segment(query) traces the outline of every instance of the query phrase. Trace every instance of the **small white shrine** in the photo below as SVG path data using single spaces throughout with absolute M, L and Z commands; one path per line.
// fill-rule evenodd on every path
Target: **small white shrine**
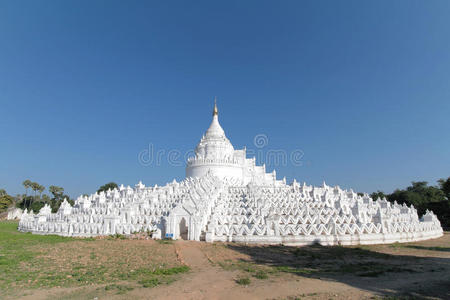
M 164 186 L 147 187 L 140 182 L 133 188 L 121 186 L 117 189 L 85 196 L 80 196 L 72 207 L 67 201 L 63 202 L 57 213 L 51 213 L 50 207 L 44 206 L 38 214 L 24 211 L 18 230 L 38 234 L 55 234 L 65 236 L 91 237 L 100 235 L 127 234 L 144 231 L 153 233 L 154 238 L 170 238 L 212 242 L 223 241 L 268 244 L 303 245 L 318 243 L 325 245 L 352 245 L 418 241 L 443 236 L 443 231 L 437 216 L 428 210 L 420 219 L 415 208 L 389 202 L 385 199 L 372 199 L 367 194 L 361 196 L 351 190 L 343 190 L 337 186 L 333 187 L 323 184 L 320 188 L 297 183 L 286 184 L 285 180 L 277 180 L 275 171 L 267 174 L 264 166 L 256 166 L 254 158 L 247 158 L 245 149 L 235 150 L 219 123 L 216 103 L 211 124 L 195 149 L 195 156 L 188 159 L 186 170 L 186 179 L 180 182 L 173 181 Z

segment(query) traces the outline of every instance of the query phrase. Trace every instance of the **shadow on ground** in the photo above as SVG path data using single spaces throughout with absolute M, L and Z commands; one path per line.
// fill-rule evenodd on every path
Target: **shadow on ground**
M 412 298 L 423 298 L 434 297 L 444 299 L 450 299 L 450 258 L 413 256 L 409 255 L 396 255 L 383 253 L 372 250 L 372 247 L 363 246 L 357 247 L 326 247 L 318 245 L 313 245 L 305 247 L 271 246 L 251 246 L 240 244 L 227 244 L 227 248 L 246 254 L 250 260 L 241 260 L 241 263 L 249 263 L 279 272 L 285 272 L 300 276 L 340 282 L 365 290 L 388 296 Z M 413 245 L 391 246 L 381 246 L 397 248 L 402 247 L 423 250 L 442 251 L 446 252 L 450 248 L 417 246 Z
M 450 252 L 450 248 L 442 247 L 434 247 L 426 246 L 410 245 L 406 245 L 405 248 L 409 248 L 413 249 L 422 250 L 439 251 L 444 252 Z

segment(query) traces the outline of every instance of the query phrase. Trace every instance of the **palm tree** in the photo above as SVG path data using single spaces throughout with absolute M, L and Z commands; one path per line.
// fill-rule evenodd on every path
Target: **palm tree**
M 36 192 L 39 190 L 40 186 L 37 182 L 32 182 L 31 187 L 34 192 L 34 197 L 33 201 L 37 200 L 36 199 Z
M 42 194 L 45 189 L 45 187 L 41 185 L 39 185 L 38 192 L 39 190 L 40 198 L 42 198 Z
M 46 194 L 45 193 L 42 197 L 41 201 L 45 203 L 51 204 L 51 198 Z
M 62 195 L 63 191 L 64 193 L 64 188 L 56 186 L 53 186 L 53 185 L 49 187 L 50 194 L 51 192 L 55 198 L 57 198 Z
M 64 188 L 51 185 L 53 186 L 49 186 L 49 190 L 50 192 L 53 196 L 51 199 L 51 205 L 52 207 L 56 207 L 56 205 L 58 202 L 63 196 Z
M 24 209 L 26 208 L 26 204 L 27 198 L 28 189 L 32 186 L 32 182 L 31 181 L 27 179 L 28 180 L 23 181 L 23 186 L 25 187 L 26 191 L 26 195 L 24 205 Z

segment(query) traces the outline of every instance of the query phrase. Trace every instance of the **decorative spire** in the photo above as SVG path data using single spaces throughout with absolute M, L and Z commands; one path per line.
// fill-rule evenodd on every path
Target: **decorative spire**
M 216 98 L 215 96 L 214 100 L 214 104 L 213 115 L 214 116 L 218 115 L 217 103 Z

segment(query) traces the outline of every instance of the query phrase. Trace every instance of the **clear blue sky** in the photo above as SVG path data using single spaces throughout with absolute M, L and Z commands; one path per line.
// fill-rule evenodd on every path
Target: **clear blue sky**
M 407 186 L 411 181 L 426 180 L 434 184 L 436 179 L 450 176 L 450 1 L 126 1 L 78 1 L 0 1 L 0 186 L 12 194 L 24 192 L 21 182 L 29 178 L 46 186 L 61 185 L 72 197 L 93 192 L 101 185 L 110 181 L 132 186 L 141 180 L 148 185 L 184 178 L 184 166 L 171 166 L 164 159 L 160 165 L 142 166 L 137 155 L 151 143 L 156 149 L 187 151 L 195 146 L 210 123 L 213 96 L 218 96 L 221 123 L 235 148 L 252 148 L 255 134 L 267 134 L 270 144 L 264 149 L 303 150 L 303 166 L 277 166 L 278 176 L 318 185 L 324 180 L 329 184 L 364 192 L 383 190 L 387 192 Z

